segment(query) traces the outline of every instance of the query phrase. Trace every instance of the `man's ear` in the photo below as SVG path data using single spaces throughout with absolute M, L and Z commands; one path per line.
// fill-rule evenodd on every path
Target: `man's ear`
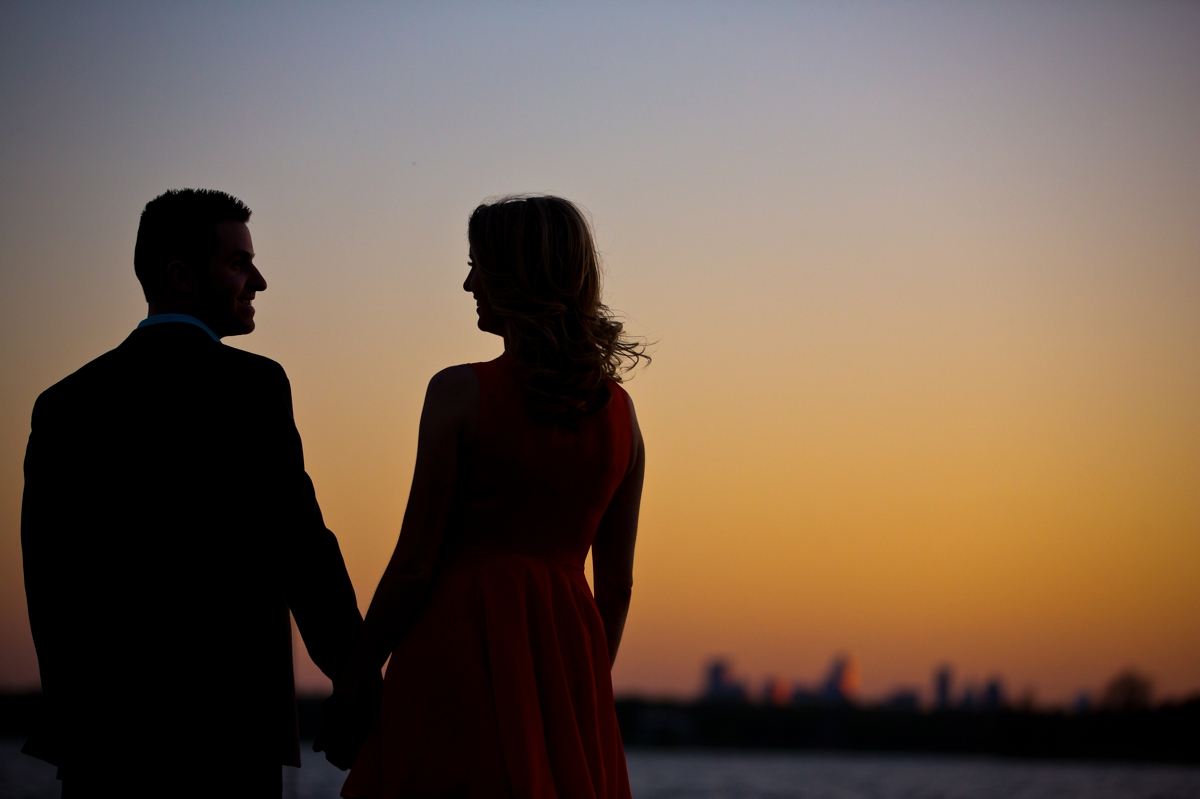
M 171 290 L 181 295 L 191 295 L 195 293 L 198 287 L 198 282 L 193 270 L 185 263 L 179 260 L 172 260 L 166 266 L 166 281 Z

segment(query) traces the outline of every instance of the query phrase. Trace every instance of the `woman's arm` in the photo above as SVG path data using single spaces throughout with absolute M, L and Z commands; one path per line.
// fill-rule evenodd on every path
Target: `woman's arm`
M 345 726 L 359 726 L 351 720 L 359 714 L 350 710 L 359 699 L 360 689 L 378 681 L 379 670 L 413 621 L 429 589 L 434 568 L 451 509 L 461 454 L 474 440 L 479 418 L 479 385 L 474 371 L 466 365 L 447 368 L 431 378 L 421 415 L 416 462 L 412 484 L 398 542 L 370 604 L 363 626 L 340 677 L 336 679 L 327 714 L 326 725 L 334 727 L 319 747 L 343 748 L 338 738 L 355 737 Z M 326 752 L 335 763 L 335 750 Z
M 645 447 L 631 398 L 628 399 L 632 428 L 632 450 L 629 470 L 614 495 L 599 526 L 592 548 L 595 598 L 604 626 L 611 666 L 615 661 L 622 636 L 631 596 L 634 554 L 645 466 Z
M 420 423 L 416 465 L 398 543 L 370 604 L 358 642 L 351 654 L 345 675 L 350 681 L 382 666 L 413 619 L 428 589 L 451 508 L 461 452 L 474 438 L 479 412 L 479 387 L 474 371 L 468 366 L 457 366 L 444 370 L 433 377 L 428 387 Z

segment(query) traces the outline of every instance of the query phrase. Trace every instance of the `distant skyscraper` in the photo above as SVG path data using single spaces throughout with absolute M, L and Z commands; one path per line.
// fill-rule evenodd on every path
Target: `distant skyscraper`
M 838 703 L 852 701 L 857 695 L 859 684 L 858 666 L 851 655 L 840 655 L 835 657 L 822 687 L 821 692 L 825 700 Z
M 1007 704 L 1007 696 L 1002 681 L 998 678 L 994 678 L 986 683 L 980 696 L 980 705 L 982 709 L 989 710 L 1002 710 Z
M 935 707 L 939 710 L 946 710 L 950 708 L 952 703 L 953 673 L 951 666 L 944 664 L 936 669 L 934 675 L 934 685 Z
M 728 660 L 723 658 L 714 658 L 705 666 L 705 683 L 702 695 L 702 699 L 706 701 L 723 702 L 745 702 L 747 698 L 747 690 L 745 684 L 733 678 L 731 666 Z

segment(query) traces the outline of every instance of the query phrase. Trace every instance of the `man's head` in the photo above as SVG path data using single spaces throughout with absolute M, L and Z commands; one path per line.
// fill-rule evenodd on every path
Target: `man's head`
M 265 290 L 267 285 L 255 266 L 253 245 L 247 224 L 251 211 L 238 199 L 219 191 L 185 189 L 168 191 L 148 203 L 141 216 L 134 256 L 135 270 L 152 313 L 183 313 L 197 317 L 221 336 L 248 334 L 254 330 L 254 309 L 252 303 L 256 292 Z

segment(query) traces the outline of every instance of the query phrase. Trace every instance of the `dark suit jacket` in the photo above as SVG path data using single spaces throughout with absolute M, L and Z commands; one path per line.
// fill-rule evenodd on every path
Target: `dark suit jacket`
M 282 367 L 268 359 L 220 344 L 192 324 L 166 323 L 135 330 L 125 342 L 41 394 L 35 406 L 26 458 L 21 534 L 29 612 L 45 697 L 43 718 L 24 751 L 69 769 L 124 763 L 254 762 L 299 765 L 289 607 L 315 663 L 329 676 L 337 675 L 361 625 L 361 617 L 336 539 L 323 523 L 292 415 L 290 387 Z

